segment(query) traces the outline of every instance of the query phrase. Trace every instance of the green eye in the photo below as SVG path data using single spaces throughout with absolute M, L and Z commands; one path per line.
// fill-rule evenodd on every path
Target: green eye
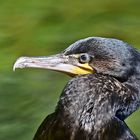
M 79 58 L 79 62 L 82 63 L 88 63 L 91 59 L 91 57 L 87 54 L 81 54 L 81 56 Z

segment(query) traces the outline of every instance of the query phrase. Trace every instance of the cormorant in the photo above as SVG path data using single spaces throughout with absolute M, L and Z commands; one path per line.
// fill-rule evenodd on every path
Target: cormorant
M 128 44 L 120 40 L 108 38 L 94 37 L 90 37 L 85 39 L 80 40 L 69 46 L 69 47 L 59 54 L 48 57 L 20 57 L 14 65 L 14 69 L 19 68 L 31 67 L 34 68 L 41 68 L 53 70 L 63 72 L 71 76 L 74 76 L 74 78 L 68 82 L 63 91 L 61 95 L 58 103 L 54 113 L 48 116 L 43 122 L 38 129 L 35 135 L 34 140 L 99 140 L 136 140 L 137 138 L 134 133 L 130 130 L 124 120 L 140 106 L 140 53 Z

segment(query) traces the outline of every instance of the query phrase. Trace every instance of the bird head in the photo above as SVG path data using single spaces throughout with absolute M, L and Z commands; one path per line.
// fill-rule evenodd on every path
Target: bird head
M 99 73 L 113 76 L 117 78 L 125 79 L 135 71 L 135 67 L 137 63 L 137 59 L 138 53 L 136 50 L 126 43 L 122 41 L 115 39 L 108 38 L 94 37 L 91 37 L 77 41 L 71 45 L 62 52 L 58 54 L 46 57 L 47 56 L 39 57 L 22 57 L 18 58 L 14 65 L 13 69 L 20 68 L 30 67 L 35 68 L 40 68 L 63 72 L 71 76 Z

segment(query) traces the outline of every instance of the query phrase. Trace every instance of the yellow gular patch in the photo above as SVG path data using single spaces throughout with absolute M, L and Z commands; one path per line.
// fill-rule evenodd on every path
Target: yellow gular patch
M 95 73 L 92 67 L 88 65 L 90 64 L 86 63 L 84 64 L 79 64 L 75 67 L 73 67 L 73 73 L 77 75 L 88 74 L 90 74 Z

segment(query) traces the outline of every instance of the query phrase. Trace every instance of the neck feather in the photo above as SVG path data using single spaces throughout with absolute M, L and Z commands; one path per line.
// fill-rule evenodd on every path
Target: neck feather
M 138 61 L 136 65 L 136 67 L 134 71 L 134 74 L 130 76 L 126 82 L 123 83 L 128 86 L 130 86 L 140 97 L 140 61 Z

